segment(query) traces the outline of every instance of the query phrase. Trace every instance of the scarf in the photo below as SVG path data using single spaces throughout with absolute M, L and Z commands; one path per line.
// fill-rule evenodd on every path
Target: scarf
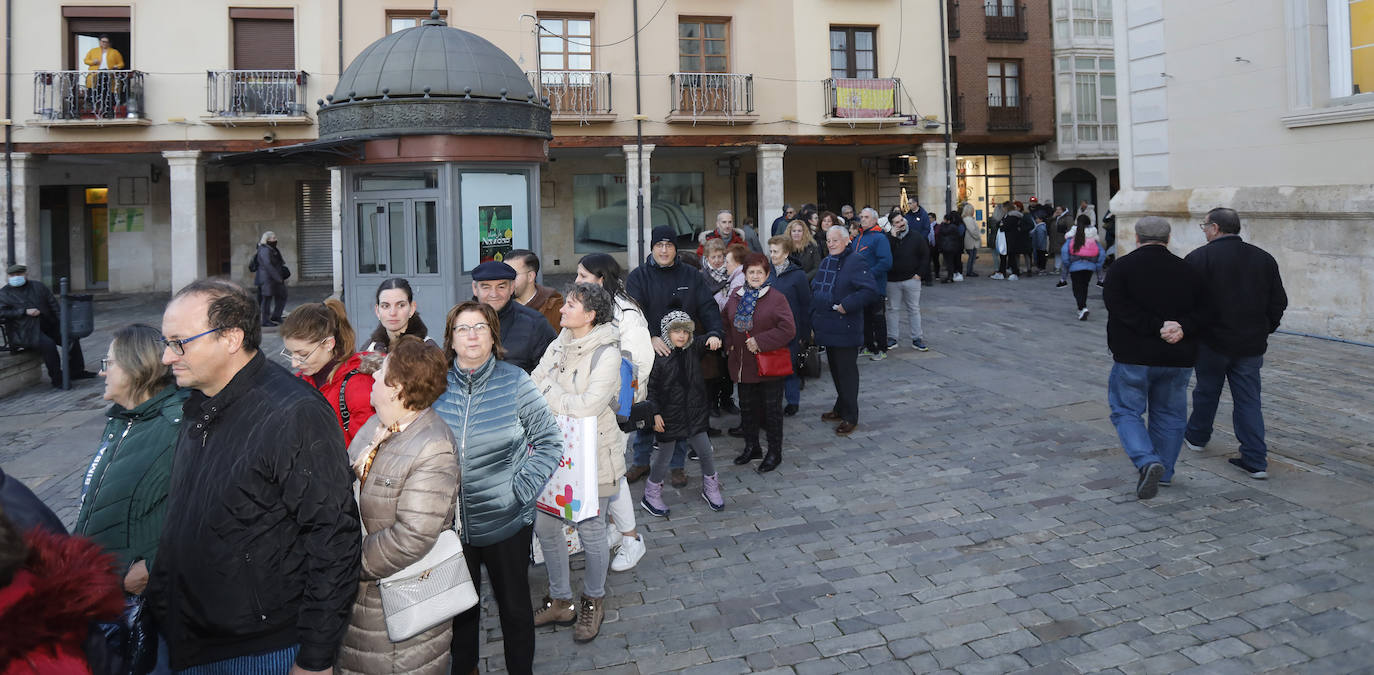
M 728 280 L 729 274 L 728 267 L 724 263 L 718 268 L 713 266 L 708 262 L 702 261 L 711 278 L 718 284 L 723 284 Z
M 780 275 L 791 267 L 791 263 L 790 259 L 785 261 L 780 265 L 774 265 L 774 273 L 775 277 Z
M 741 299 L 737 306 L 736 315 L 733 322 L 734 329 L 745 334 L 753 329 L 753 317 L 757 302 L 762 290 L 770 285 L 766 280 L 764 285 L 757 289 L 750 287 L 747 283 L 744 287 Z

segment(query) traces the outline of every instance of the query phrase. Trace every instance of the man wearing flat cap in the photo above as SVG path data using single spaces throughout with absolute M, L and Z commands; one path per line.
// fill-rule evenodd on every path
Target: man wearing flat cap
M 62 373 L 59 346 L 61 339 L 59 305 L 53 293 L 40 281 L 27 279 L 27 267 L 21 263 L 7 267 L 7 283 L 0 291 L 0 316 L 11 344 L 40 352 L 54 387 L 61 387 Z M 68 362 L 72 370 L 72 379 L 92 378 L 96 375 L 85 370 L 84 358 L 78 341 L 73 338 L 69 347 Z
M 499 261 L 487 261 L 477 266 L 472 273 L 472 288 L 475 299 L 493 308 L 497 313 L 500 325 L 500 341 L 506 353 L 504 360 L 523 369 L 528 373 L 537 365 L 549 345 L 557 336 L 552 327 L 540 312 L 512 300 L 517 272 L 509 264 Z

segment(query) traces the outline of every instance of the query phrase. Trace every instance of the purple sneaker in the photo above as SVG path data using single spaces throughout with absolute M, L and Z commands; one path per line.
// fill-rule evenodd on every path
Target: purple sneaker
M 702 497 L 713 511 L 719 511 L 724 508 L 723 497 L 721 491 L 717 473 L 709 476 L 703 476 L 702 483 Z

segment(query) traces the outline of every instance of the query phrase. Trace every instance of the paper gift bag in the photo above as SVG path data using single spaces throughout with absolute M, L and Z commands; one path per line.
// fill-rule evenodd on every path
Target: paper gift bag
M 557 468 L 545 486 L 536 503 L 537 508 L 550 514 L 572 522 L 578 522 L 599 515 L 599 497 L 597 481 L 597 426 L 595 417 L 573 418 L 556 414 L 556 420 L 564 441 L 565 450 Z
M 569 557 L 583 552 L 583 547 L 575 524 L 565 522 L 562 527 L 564 540 L 568 553 Z M 537 535 L 532 538 L 531 556 L 532 564 L 536 565 L 540 565 L 544 564 L 544 556 Z

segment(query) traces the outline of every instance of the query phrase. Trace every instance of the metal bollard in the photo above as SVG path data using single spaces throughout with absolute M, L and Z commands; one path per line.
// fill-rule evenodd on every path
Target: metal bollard
M 69 290 L 69 280 L 66 276 L 59 279 L 60 297 L 60 308 L 61 312 L 60 321 L 61 340 L 60 351 L 60 360 L 62 372 L 62 388 L 65 392 L 71 389 L 70 357 L 69 353 L 70 331 L 70 311 Z

